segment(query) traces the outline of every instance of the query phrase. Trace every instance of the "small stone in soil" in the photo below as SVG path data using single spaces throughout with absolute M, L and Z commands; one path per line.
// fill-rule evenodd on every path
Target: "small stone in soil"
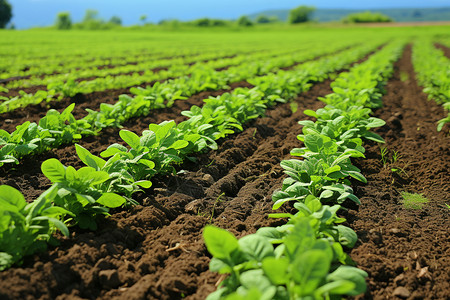
M 400 286 L 395 289 L 393 293 L 393 296 L 397 296 L 397 297 L 405 299 L 409 297 L 411 293 L 410 294 L 409 290 L 404 287 Z

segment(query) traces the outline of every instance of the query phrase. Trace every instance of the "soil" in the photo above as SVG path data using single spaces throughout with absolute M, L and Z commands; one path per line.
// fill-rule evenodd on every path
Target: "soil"
M 100 223 L 99 230 L 94 232 L 75 231 L 69 239 L 61 238 L 61 244 L 45 253 L 27 258 L 22 267 L 16 267 L 0 273 L 0 298 L 9 299 L 120 299 L 179 299 L 184 295 L 188 299 L 202 299 L 213 290 L 219 276 L 208 271 L 209 257 L 201 236 L 202 228 L 209 223 L 228 229 L 238 236 L 253 233 L 261 226 L 277 225 L 280 221 L 267 219 L 267 215 L 271 210 L 271 193 L 279 187 L 284 176 L 278 162 L 285 158 L 289 158 L 289 150 L 300 145 L 295 135 L 301 131 L 297 121 L 306 117 L 302 113 L 305 108 L 316 109 L 324 105 L 315 98 L 331 92 L 328 81 L 317 85 L 297 99 L 298 110 L 293 114 L 289 104 L 280 105 L 267 113 L 267 117 L 258 119 L 249 124 L 244 131 L 221 142 L 218 150 L 198 156 L 198 164 L 187 163 L 179 168 L 185 170 L 181 175 L 155 178 L 153 187 L 137 199 L 144 205 L 125 211 L 116 211 L 111 217 Z
M 14 187 L 20 190 L 30 201 L 35 198 L 48 188 L 50 187 L 51 183 L 42 173 L 40 169 L 42 162 L 50 158 L 56 158 L 66 165 L 70 165 L 78 168 L 83 166 L 76 154 L 75 146 L 72 144 L 68 144 L 39 155 L 24 157 L 21 161 L 20 165 L 8 165 L 0 168 L 0 184 L 6 184 Z M 149 115 L 143 117 L 130 119 L 123 125 L 123 129 L 127 129 L 139 134 L 144 130 L 148 129 L 148 124 L 153 123 L 157 124 L 166 120 L 174 120 L 178 123 L 186 119 L 180 112 L 190 109 L 192 105 L 203 106 L 203 100 L 211 96 L 218 96 L 235 88 L 240 87 L 253 87 L 249 83 L 242 81 L 230 85 L 230 89 L 225 90 L 209 91 L 202 92 L 184 100 L 175 101 L 172 107 L 151 111 Z M 106 128 L 101 131 L 99 135 L 86 137 L 77 142 L 97 156 L 110 145 L 119 142 L 119 128 Z M 89 98 L 93 100 L 90 104 L 100 105 L 101 101 L 109 100 L 114 101 L 115 97 L 108 95 L 103 98 L 90 94 Z M 81 118 L 80 114 L 85 113 L 79 109 L 74 111 L 75 118 Z M 4 124 L 3 128 L 7 130 L 13 124 Z
M 366 159 L 359 159 L 356 163 L 368 180 L 367 184 L 354 183 L 355 191 L 362 203 L 358 211 L 350 210 L 347 216 L 351 225 L 358 235 L 360 241 L 350 254 L 358 266 L 369 273 L 368 283 L 369 288 L 363 299 L 449 299 L 450 283 L 450 211 L 445 204 L 450 204 L 450 141 L 448 124 L 441 133 L 436 131 L 436 122 L 445 116 L 443 109 L 432 101 L 427 101 L 427 95 L 422 92 L 422 88 L 417 86 L 411 62 L 411 48 L 407 47 L 401 60 L 395 65 L 396 71 L 393 78 L 388 82 L 383 100 L 384 106 L 373 115 L 387 121 L 385 126 L 375 131 L 385 139 L 388 151 L 386 165 L 382 162 L 379 145 L 375 143 L 366 143 Z M 409 209 L 404 206 L 400 192 L 421 193 L 430 201 L 421 209 Z M 401 81 L 401 73 L 409 74 L 407 81 Z M 400 157 L 395 163 L 393 157 L 396 151 Z
M 439 43 L 435 44 L 435 47 L 443 51 L 444 55 L 448 58 L 450 59 L 450 48 L 445 46 L 446 45 L 438 44 Z
M 115 210 L 110 217 L 99 222 L 99 230 L 92 232 L 75 229 L 70 238 L 58 237 L 61 244 L 44 253 L 27 257 L 21 267 L 15 267 L 0 273 L 0 299 L 203 299 L 214 290 L 220 276 L 208 271 L 209 256 L 202 239 L 202 227 L 211 223 L 229 230 L 239 237 L 252 233 L 262 226 L 275 226 L 282 223 L 278 220 L 268 219 L 267 214 L 271 212 L 271 194 L 279 188 L 284 177 L 279 162 L 290 157 L 289 152 L 292 148 L 302 146 L 296 137 L 302 128 L 296 121 L 310 119 L 302 113 L 304 109 L 317 109 L 325 105 L 316 99 L 331 92 L 330 80 L 316 85 L 296 99 L 298 110 L 294 112 L 289 104 L 281 104 L 268 112 L 266 117 L 257 119 L 247 125 L 244 131 L 221 141 L 218 150 L 196 156 L 197 163 L 187 162 L 177 168 L 179 174 L 154 177 L 152 188 L 138 195 L 137 199 L 141 204 L 129 210 Z M 387 83 L 384 107 L 375 111 L 374 115 L 387 121 L 387 125 L 376 131 L 385 138 L 388 151 L 386 166 L 381 161 L 379 145 L 372 143 L 366 143 L 366 158 L 354 161 L 368 180 L 368 184 L 352 183 L 356 194 L 363 204 L 341 212 L 359 236 L 358 244 L 350 253 L 353 260 L 369 274 L 367 293 L 358 299 L 448 299 L 450 277 L 449 210 L 445 205 L 450 200 L 450 158 L 448 126 L 440 133 L 436 133 L 436 121 L 446 116 L 441 107 L 428 100 L 416 83 L 411 63 L 409 46 L 400 61 L 396 64 L 394 77 Z M 38 170 L 39 162 L 51 157 L 58 157 L 65 164 L 81 166 L 74 153 L 73 146 L 66 146 L 43 155 L 27 159 L 16 169 L 0 169 L 0 184 L 10 184 L 24 191 L 33 190 L 26 197 L 31 199 L 49 187 Z M 202 97 L 176 102 L 173 107 L 127 123 L 124 127 L 139 133 L 148 123 L 166 119 L 182 120 L 178 112 L 200 104 Z M 96 154 L 117 139 L 117 129 L 108 129 L 99 136 L 87 138 L 81 144 Z M 430 201 L 421 209 L 406 209 L 401 202 L 400 191 L 423 193 Z M 393 162 L 394 151 L 398 151 L 400 158 Z M 405 74 L 409 77 L 405 82 L 400 80 Z

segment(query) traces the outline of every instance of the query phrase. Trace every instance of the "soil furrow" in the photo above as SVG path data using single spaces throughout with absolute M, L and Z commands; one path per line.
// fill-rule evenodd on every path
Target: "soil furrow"
M 351 209 L 346 215 L 359 237 L 359 242 L 350 254 L 358 266 L 368 272 L 368 292 L 360 299 L 447 299 L 450 288 L 450 239 L 448 235 L 450 228 L 449 210 L 445 204 L 450 204 L 450 142 L 448 134 L 448 125 L 440 134 L 436 130 L 436 122 L 445 116 L 443 109 L 432 101 L 427 100 L 427 96 L 417 84 L 411 62 L 411 49 L 409 45 L 400 61 L 396 65 L 394 77 L 389 81 L 386 88 L 387 92 L 383 99 L 384 107 L 375 111 L 374 116 L 384 119 L 388 123 L 375 131 L 386 140 L 387 154 L 383 163 L 379 144 L 367 143 L 366 159 L 356 160 L 356 164 L 369 181 L 366 185 L 354 181 L 355 191 L 362 203 L 357 212 Z M 403 191 L 422 194 L 430 201 L 421 208 L 407 209 L 401 195 Z
M 450 59 L 450 48 L 442 44 L 436 43 L 435 42 L 435 47 L 443 51 L 445 56 Z
M 34 297 L 45 299 L 53 298 L 146 299 L 181 299 L 184 295 L 191 299 L 202 299 L 213 290 L 218 276 L 208 271 L 209 256 L 204 246 L 201 234 L 202 228 L 210 222 L 230 230 L 239 236 L 255 232 L 260 226 L 275 225 L 280 221 L 267 219 L 267 215 L 271 210 L 271 193 L 280 186 L 283 174 L 279 163 L 281 159 L 289 157 L 289 150 L 301 145 L 295 136 L 301 131 L 297 121 L 306 118 L 303 114 L 303 109 L 316 109 L 324 105 L 315 99 L 331 92 L 328 81 L 316 85 L 297 99 L 298 109 L 294 114 L 289 104 L 283 104 L 268 112 L 266 117 L 255 120 L 246 126 L 244 132 L 232 136 L 221 142 L 218 150 L 198 156 L 198 164 L 187 163 L 179 167 L 186 171 L 176 176 L 155 177 L 154 187 L 141 195 L 139 200 L 144 204 L 128 211 L 117 211 L 95 232 L 76 231 L 71 239 L 62 239 L 62 244 L 46 253 L 27 258 L 23 267 L 10 269 L 0 274 L 0 296 L 7 299 Z
M 0 114 L 0 117 L 5 120 L 1 128 L 11 133 L 18 125 L 22 124 L 26 121 L 37 122 L 46 114 L 49 109 L 55 109 L 61 112 L 63 110 L 72 103 L 77 103 L 73 113 L 77 119 L 87 115 L 86 107 L 93 110 L 98 110 L 101 103 L 113 104 L 117 102 L 118 97 L 123 94 L 133 95 L 128 90 L 132 87 L 120 89 L 108 90 L 86 94 L 79 93 L 72 97 L 66 97 L 59 101 L 44 102 L 44 101 L 36 105 L 29 105 L 25 107 L 16 109 L 12 111 Z M 284 70 L 289 70 L 300 64 L 320 59 L 323 55 L 310 59 L 295 63 L 290 66 L 282 68 Z M 30 88 L 31 93 L 35 93 L 41 89 L 45 89 L 47 88 L 44 86 Z M 142 87 L 151 86 L 157 82 L 155 81 L 141 84 L 135 87 Z M 230 66 L 216 69 L 216 71 L 226 71 Z M 175 78 L 166 78 L 168 79 L 159 80 L 161 83 Z M 360 61 L 365 60 L 372 52 Z M 233 83 L 229 86 L 233 86 L 237 83 Z M 383 46 L 381 46 L 376 49 L 378 50 Z M 340 52 L 346 49 L 339 51 Z
M 47 189 L 51 185 L 48 180 L 42 173 L 40 169 L 41 163 L 47 159 L 52 158 L 56 158 L 66 165 L 70 165 L 77 168 L 82 167 L 83 165 L 76 154 L 75 147 L 72 143 L 55 149 L 51 149 L 47 152 L 42 154 L 29 156 L 22 158 L 19 165 L 6 165 L 0 168 L 0 184 L 7 184 L 19 189 L 24 194 L 27 199 L 31 200 Z M 191 106 L 196 105 L 201 107 L 204 102 L 202 101 L 210 96 L 217 96 L 230 91 L 237 87 L 253 87 L 246 82 L 244 81 L 232 84 L 228 90 L 223 90 L 202 92 L 189 98 L 189 99 L 176 101 L 172 107 L 156 110 L 152 110 L 148 116 L 142 117 L 134 118 L 123 124 L 123 128 L 133 131 L 139 134 L 148 127 L 149 123 L 159 123 L 166 120 L 175 120 L 177 123 L 187 119 L 180 113 L 185 110 L 189 110 Z M 110 145 L 121 141 L 119 134 L 120 129 L 116 128 L 106 128 L 101 131 L 99 135 L 86 137 L 77 142 L 97 156 Z

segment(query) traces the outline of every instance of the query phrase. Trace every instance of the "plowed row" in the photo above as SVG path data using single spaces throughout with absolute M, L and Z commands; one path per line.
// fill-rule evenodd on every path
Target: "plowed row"
M 239 236 L 255 232 L 261 226 L 277 225 L 281 221 L 266 219 L 271 210 L 271 195 L 275 189 L 279 188 L 284 177 L 279 161 L 290 157 L 289 150 L 302 144 L 295 138 L 302 128 L 296 122 L 307 118 L 303 113 L 304 109 L 316 109 L 325 105 L 316 99 L 331 92 L 329 81 L 317 85 L 296 99 L 297 111 L 288 104 L 280 105 L 267 112 L 267 116 L 256 120 L 247 125 L 244 131 L 220 142 L 219 149 L 199 156 L 197 164 L 188 162 L 178 168 L 181 172 L 174 176 L 157 177 L 152 188 L 139 195 L 137 200 L 143 204 L 127 211 L 118 210 L 102 223 L 96 232 L 74 231 L 69 239 L 61 238 L 61 245 L 45 253 L 27 258 L 24 265 L 0 273 L 0 299 L 203 299 L 213 290 L 220 277 L 208 271 L 209 257 L 201 236 L 202 228 L 209 223 L 225 228 Z M 450 265 L 449 212 L 444 203 L 450 199 L 450 151 L 447 130 L 437 133 L 435 122 L 445 115 L 442 109 L 427 99 L 415 82 L 408 46 L 402 58 L 396 65 L 396 72 L 387 85 L 383 108 L 375 111 L 375 116 L 387 120 L 387 125 L 376 132 L 384 137 L 389 151 L 398 151 L 403 157 L 398 161 L 405 172 L 396 173 L 381 163 L 379 145 L 368 143 L 366 159 L 355 162 L 369 181 L 365 186 L 354 181 L 356 195 L 361 199 L 362 205 L 342 213 L 361 238 L 350 256 L 369 274 L 369 291 L 361 298 L 368 299 L 402 298 L 417 299 L 446 299 L 446 293 L 450 288 Z M 27 192 L 26 198 L 33 199 L 50 185 L 40 173 L 40 163 L 47 158 L 56 157 L 66 165 L 81 166 L 73 148 L 69 146 L 35 157 L 25 159 L 19 168 L 1 168 L 0 173 L 0 184 L 8 184 Z M 184 120 L 179 111 L 188 109 L 192 105 L 201 105 L 203 99 L 226 91 L 202 93 L 183 101 L 177 101 L 172 108 L 156 111 L 147 117 L 124 124 L 126 129 L 141 132 L 150 122 L 157 123 L 167 119 Z M 96 154 L 118 139 L 118 129 L 107 129 L 100 136 L 84 139 L 81 144 Z M 431 200 L 422 210 L 407 210 L 402 207 L 399 192 L 404 190 L 422 193 Z M 231 86 L 249 86 L 245 81 Z

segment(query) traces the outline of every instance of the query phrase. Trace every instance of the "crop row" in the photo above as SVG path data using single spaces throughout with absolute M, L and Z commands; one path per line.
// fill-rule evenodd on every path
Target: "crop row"
M 228 83 L 255 77 L 250 83 L 264 85 L 275 93 L 291 96 L 289 90 L 285 88 L 277 91 L 278 86 L 271 87 L 274 83 L 267 79 L 289 73 L 281 71 L 274 75 L 263 76 L 259 79 L 256 75 L 266 73 L 281 66 L 291 65 L 296 61 L 306 60 L 324 53 L 326 50 L 318 50 L 314 53 L 297 53 L 294 58 L 290 56 L 277 58 L 267 61 L 257 62 L 249 65 L 245 64 L 231 68 L 226 71 L 218 72 L 213 70 L 196 73 L 189 77 L 183 77 L 161 83 L 157 83 L 145 89 L 132 88 L 131 92 L 138 96 L 132 97 L 122 94 L 116 104 L 101 104 L 99 111 L 88 110 L 89 114 L 84 118 L 76 120 L 72 114 L 74 104 L 72 104 L 61 113 L 55 110 L 49 110 L 46 115 L 36 124 L 28 121 L 18 126 L 14 132 L 9 133 L 4 130 L 0 130 L 0 151 L 0 164 L 11 163 L 18 163 L 20 157 L 45 151 L 50 148 L 79 139 L 83 136 L 96 134 L 103 128 L 110 126 L 120 127 L 123 122 L 131 118 L 146 115 L 153 109 L 171 106 L 176 99 L 183 99 L 204 90 L 226 88 Z M 346 51 L 336 57 L 344 57 L 340 66 L 344 66 L 353 59 L 361 58 L 381 43 L 374 42 L 369 44 L 360 46 Z M 311 68 L 317 66 L 315 61 L 294 67 L 296 72 L 303 70 L 306 73 L 311 72 Z M 288 85 L 292 80 L 287 75 L 283 75 Z M 342 49 L 341 45 L 327 48 Z M 319 68 L 313 72 L 320 72 L 325 68 Z M 329 56 L 318 61 L 328 60 Z
M 81 81 L 85 78 L 102 77 L 117 75 L 121 75 L 136 72 L 144 72 L 159 68 L 166 68 L 175 66 L 174 70 L 183 65 L 187 70 L 189 64 L 204 62 L 219 61 L 224 60 L 224 65 L 227 61 L 225 58 L 233 56 L 253 53 L 255 55 L 254 50 L 232 52 L 218 51 L 217 50 L 210 53 L 207 52 L 188 56 L 178 57 L 169 57 L 165 58 L 161 57 L 157 57 L 150 59 L 147 57 L 143 57 L 138 59 L 135 64 L 128 64 L 115 66 L 108 68 L 98 69 L 97 66 L 86 67 L 84 66 L 76 70 L 72 70 L 68 73 L 51 75 L 43 77 L 33 77 L 23 80 L 15 80 L 5 85 L 5 88 L 24 88 L 36 86 L 46 85 L 48 90 L 51 86 L 47 86 L 54 82 L 74 80 L 72 81 Z M 269 54 L 265 54 L 266 51 L 262 51 L 261 57 L 269 56 Z M 277 55 L 279 51 L 274 51 L 273 55 Z
M 310 87 L 311 83 L 324 80 L 331 73 L 348 65 L 368 50 L 362 47 L 310 62 L 294 70 L 284 71 L 250 80 L 255 87 L 251 89 L 239 88 L 216 98 L 206 99 L 203 108 L 194 106 L 188 111 L 183 112 L 189 119 L 177 125 L 172 121 L 167 121 L 160 124 L 152 124 L 139 136 L 130 131 L 120 130 L 120 136 L 128 147 L 117 144 L 110 145 L 98 158 L 77 144 L 76 150 L 80 160 L 87 165 L 77 170 L 70 166 L 66 167 L 56 159 L 45 160 L 41 167 L 44 174 L 54 184 L 32 203 L 27 204 L 19 192 L 8 186 L 1 186 L 1 196 L 0 267 L 4 269 L 15 263 L 20 263 L 23 256 L 44 248 L 47 242 L 52 242 L 52 235 L 57 228 L 65 235 L 69 234 L 67 227 L 77 225 L 83 228 L 95 229 L 97 217 L 108 214 L 108 209 L 136 203 L 131 197 L 134 192 L 151 186 L 151 178 L 158 173 L 175 172 L 174 166 L 193 153 L 209 149 L 217 149 L 216 140 L 240 130 L 245 122 L 263 115 L 266 109 L 279 101 L 284 102 Z
M 424 87 L 423 91 L 428 94 L 429 98 L 434 100 L 439 104 L 443 105 L 444 109 L 448 111 L 448 116 L 438 122 L 437 130 L 441 131 L 443 127 L 446 123 L 450 123 L 450 60 L 444 55 L 443 51 L 434 47 L 431 40 L 418 40 L 414 45 L 412 55 L 413 64 L 419 84 Z
M 220 68 L 234 66 L 238 65 L 237 69 L 233 69 L 222 72 L 227 75 L 231 71 L 246 73 L 244 67 L 251 68 L 250 64 L 255 64 L 255 67 L 267 65 L 264 61 L 275 62 L 275 66 L 288 66 L 305 57 L 306 47 L 303 51 L 295 52 L 292 55 L 293 50 L 283 51 L 278 50 L 271 53 L 266 53 L 254 54 L 249 57 L 244 55 L 231 58 L 214 60 L 196 64 L 192 66 L 186 64 L 182 61 L 175 61 L 170 69 L 154 72 L 150 69 L 142 74 L 136 73 L 129 75 L 125 74 L 114 76 L 98 77 L 91 80 L 83 80 L 79 82 L 72 78 L 60 79 L 52 80 L 47 86 L 47 90 L 40 90 L 33 94 L 28 94 L 23 91 L 19 91 L 20 95 L 9 99 L 0 104 L 0 113 L 12 110 L 32 104 L 37 104 L 43 101 L 50 101 L 59 100 L 66 96 L 73 96 L 78 93 L 87 94 L 94 92 L 104 91 L 110 89 L 126 88 L 143 84 L 143 83 L 164 80 L 170 78 L 175 78 L 189 74 L 202 74 L 215 72 L 215 68 Z M 324 52 L 329 54 L 329 48 Z M 282 54 L 277 57 L 272 57 L 277 54 Z M 262 74 L 257 71 L 256 74 Z
M 350 158 L 364 158 L 363 138 L 380 142 L 384 142 L 382 138 L 368 130 L 385 125 L 384 121 L 370 116 L 372 108 L 380 107 L 384 84 L 393 73 L 393 64 L 399 57 L 406 42 L 400 41 L 389 45 L 363 63 L 354 67 L 347 73 L 342 73 L 332 84 L 334 93 L 320 99 L 328 104 L 323 108 L 315 111 L 306 110 L 305 114 L 315 117 L 316 121 L 299 121 L 303 125 L 302 134 L 297 137 L 306 147 L 292 150 L 290 155 L 303 157 L 299 159 L 284 160 L 280 163 L 288 176 L 283 182 L 282 189 L 272 195 L 274 211 L 290 201 L 296 213 L 276 213 L 268 216 L 274 218 L 288 218 L 287 224 L 275 228 L 269 227 L 260 228 L 255 234 L 245 236 L 238 240 L 226 230 L 207 225 L 203 233 L 206 246 L 213 257 L 210 263 L 210 271 L 229 275 L 221 284 L 217 291 L 209 295 L 208 300 L 279 299 L 340 299 L 341 295 L 355 296 L 365 292 L 367 273 L 354 267 L 351 258 L 344 252 L 344 248 L 352 248 L 357 240 L 357 235 L 351 228 L 341 225 L 346 220 L 336 215 L 344 201 L 349 200 L 359 204 L 359 199 L 354 195 L 349 177 L 366 183 L 365 178 L 351 162 Z

